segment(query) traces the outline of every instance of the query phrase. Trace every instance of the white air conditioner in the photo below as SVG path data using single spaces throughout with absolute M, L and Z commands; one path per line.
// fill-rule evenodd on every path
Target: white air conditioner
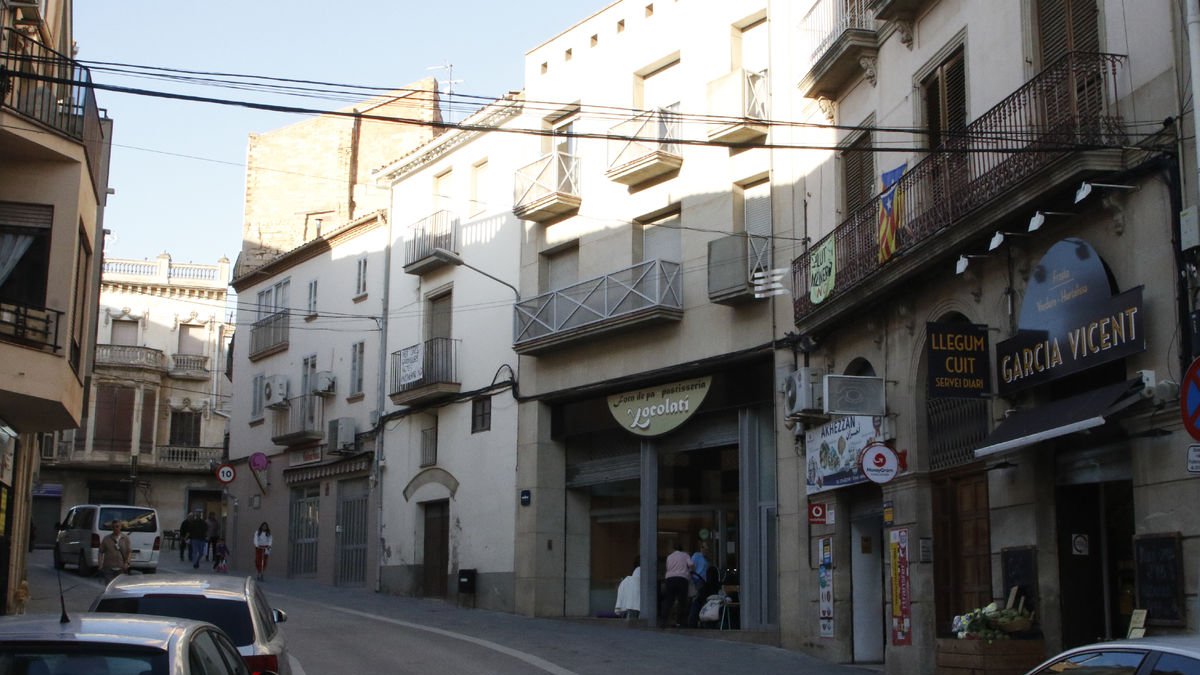
M 882 416 L 886 414 L 886 407 L 884 389 L 884 381 L 881 377 L 865 376 L 825 375 L 823 382 L 823 411 L 829 414 Z
M 334 375 L 331 371 L 320 371 L 315 374 L 315 382 L 312 393 L 323 396 L 331 396 L 335 394 L 336 384 L 336 379 Z
M 332 452 L 341 452 L 355 450 L 356 422 L 355 418 L 349 417 L 331 419 L 328 424 L 327 447 Z
M 286 407 L 288 398 L 288 381 L 286 376 L 278 375 L 265 377 L 263 388 L 263 406 L 269 408 L 279 408 Z
M 820 414 L 822 407 L 820 397 L 820 391 L 815 385 L 814 379 L 816 375 L 811 367 L 802 367 L 787 376 L 784 383 L 784 389 L 786 409 L 789 417 L 795 417 L 810 416 L 814 413 Z

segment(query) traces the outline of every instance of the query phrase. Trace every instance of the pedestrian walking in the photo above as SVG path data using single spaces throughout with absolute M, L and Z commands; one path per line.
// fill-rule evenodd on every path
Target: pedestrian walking
M 196 511 L 189 520 L 189 559 L 193 564 L 193 568 L 198 569 L 200 560 L 204 557 L 204 554 L 207 543 L 207 525 L 205 520 L 201 516 L 202 512 Z
M 178 530 L 178 539 L 179 557 L 180 561 L 184 561 L 186 555 L 185 553 L 188 547 L 188 532 L 190 528 L 190 519 L 186 514 L 183 520 L 182 520 Z
M 253 538 L 255 549 L 255 567 L 257 571 L 258 580 L 263 580 L 271 552 L 273 540 L 269 526 L 264 520 L 256 531 Z
M 689 608 L 688 597 L 690 574 L 693 565 L 691 557 L 682 550 L 682 546 L 676 542 L 673 552 L 666 557 L 665 593 L 659 619 L 659 625 L 664 628 L 669 625 L 668 616 L 673 606 L 677 607 L 674 627 L 681 627 L 686 624 Z
M 207 539 L 208 545 L 206 551 L 206 560 L 210 560 L 214 554 L 214 550 L 218 540 L 221 538 L 220 523 L 214 512 L 209 512 L 206 523 L 207 527 Z
M 100 570 L 106 583 L 123 573 L 127 573 L 129 569 L 131 550 L 131 545 L 129 539 L 122 531 L 122 522 L 113 520 L 111 533 L 103 538 L 100 545 Z

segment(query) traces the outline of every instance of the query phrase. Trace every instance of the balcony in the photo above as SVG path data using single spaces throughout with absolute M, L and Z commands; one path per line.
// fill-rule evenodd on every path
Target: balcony
M 613 181 L 630 186 L 636 185 L 677 172 L 681 168 L 682 159 L 679 141 L 681 137 L 681 124 L 679 116 L 673 109 L 661 109 L 642 113 L 613 127 L 610 132 L 614 137 L 609 142 L 609 167 L 605 175 Z
M 807 98 L 839 99 L 846 88 L 864 74 L 874 79 L 874 60 L 878 52 L 877 23 L 870 8 L 871 0 L 818 0 L 801 23 L 801 33 L 811 51 L 811 67 L 799 84 L 800 93 Z
M 656 260 L 649 260 L 620 271 L 519 302 L 514 306 L 515 318 L 514 350 L 521 355 L 537 355 L 569 344 L 637 326 L 668 321 L 679 321 L 683 314 L 681 267 L 679 263 Z
M 581 203 L 579 184 L 579 159 L 572 155 L 557 151 L 546 155 L 532 163 L 517 170 L 515 177 L 515 191 L 513 211 L 518 218 L 539 222 L 546 221 L 578 210 Z
M 434 250 L 439 248 L 457 253 L 459 249 L 459 222 L 457 216 L 443 209 L 413 224 L 412 228 L 412 238 L 406 242 L 404 271 L 409 274 L 420 275 L 438 268 L 449 263 L 433 255 Z
M 253 361 L 278 352 L 284 351 L 288 348 L 290 323 L 289 310 L 282 310 L 256 321 L 251 327 L 249 359 Z
M 160 350 L 146 347 L 126 345 L 98 344 L 96 348 L 95 363 L 96 367 L 115 367 L 138 368 L 159 371 L 165 371 L 165 356 Z
M 283 407 L 275 409 L 273 424 L 272 442 L 278 445 L 289 446 L 324 440 L 325 432 L 323 415 L 324 411 L 323 397 L 309 394 L 288 399 Z
M 208 368 L 208 356 L 192 354 L 172 354 L 172 366 L 169 372 L 170 376 L 177 379 L 192 380 L 207 380 L 210 375 Z
M 928 5 L 932 4 L 937 0 L 873 0 L 871 7 L 876 19 L 883 21 L 912 21 Z
M 58 342 L 58 332 L 63 314 L 61 311 L 5 301 L 0 301 L 0 340 L 57 354 L 60 349 Z
M 389 396 L 395 405 L 411 405 L 443 399 L 458 393 L 461 387 L 457 370 L 457 351 L 459 341 L 449 338 L 434 338 L 395 352 L 391 356 L 391 370 Z
M 5 27 L 5 38 L 10 50 L 0 54 L 0 69 L 7 74 L 6 87 L 0 87 L 0 108 L 5 108 L 83 144 L 94 189 L 100 194 L 103 135 L 100 115 L 90 78 L 90 71 L 63 55 L 44 46 L 23 33 Z
M 214 463 L 218 463 L 224 460 L 224 451 L 223 447 L 177 446 L 160 446 L 154 449 L 154 465 L 158 467 L 205 471 L 210 471 Z
M 756 73 L 738 69 L 708 84 L 708 104 L 710 115 L 721 118 L 709 125 L 708 137 L 710 141 L 734 143 L 745 143 L 765 138 L 768 130 L 766 122 L 769 118 L 768 103 L 768 81 L 765 73 Z
M 1064 56 L 966 127 L 965 131 L 914 165 L 897 183 L 893 200 L 898 226 L 895 252 L 889 257 L 881 256 L 878 235 L 881 194 L 856 211 L 792 263 L 795 323 L 803 334 L 820 332 L 870 299 L 876 301 L 898 288 L 900 283 L 938 264 L 948 264 L 947 257 L 996 229 L 998 224 L 1018 214 L 1028 215 L 1034 203 L 1045 203 L 1058 193 L 1073 189 L 1083 180 L 1122 168 L 1123 123 L 1115 108 L 1117 71 L 1125 56 L 1074 52 Z M 814 258 L 822 261 L 823 275 L 832 275 L 832 283 L 809 285 Z

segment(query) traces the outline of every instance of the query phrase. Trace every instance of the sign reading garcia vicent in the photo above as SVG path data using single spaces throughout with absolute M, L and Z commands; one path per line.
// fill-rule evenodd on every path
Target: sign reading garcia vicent
M 616 421 L 629 431 L 640 436 L 658 436 L 676 428 L 690 417 L 701 405 L 711 385 L 711 375 L 699 378 L 607 396 L 608 406 Z
M 928 394 L 930 398 L 978 398 L 991 393 L 989 344 L 987 327 L 963 322 L 928 322 L 927 326 Z
M 1022 304 L 1017 335 L 997 345 L 998 393 L 1003 396 L 1146 350 L 1141 286 L 1116 295 L 1104 263 L 1092 246 L 1082 239 L 1068 238 L 1054 244 L 1032 270 Z

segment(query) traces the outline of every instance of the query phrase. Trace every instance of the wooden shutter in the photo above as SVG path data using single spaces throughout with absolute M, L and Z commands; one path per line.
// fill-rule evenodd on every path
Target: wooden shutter
M 965 130 L 967 122 L 966 95 L 966 75 L 964 53 L 960 47 L 928 77 L 923 84 L 926 112 L 927 142 L 930 150 L 961 138 L 961 133 Z
M 452 295 L 448 293 L 429 300 L 429 338 L 452 338 Z
M 157 392 L 146 388 L 143 392 L 143 403 L 141 415 L 139 447 L 140 451 L 148 453 L 152 452 L 155 441 L 154 432 L 157 413 Z
M 843 174 L 845 189 L 845 209 L 848 214 L 866 205 L 877 192 L 877 180 L 874 169 L 873 153 L 870 149 L 871 145 L 871 134 L 864 133 L 852 142 L 843 153 Z
M 1039 0 L 1037 8 L 1038 31 L 1041 62 L 1041 68 L 1050 66 L 1070 51 L 1099 52 L 1099 31 L 1098 10 L 1095 0 Z

